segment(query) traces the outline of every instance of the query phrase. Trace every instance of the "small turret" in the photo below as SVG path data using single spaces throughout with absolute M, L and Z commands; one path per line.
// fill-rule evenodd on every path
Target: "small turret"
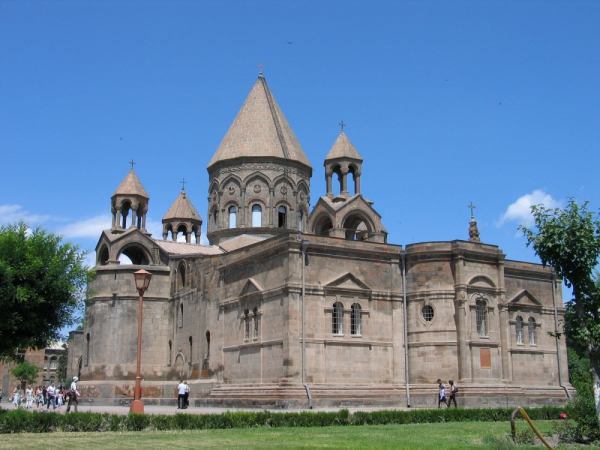
M 324 161 L 327 186 L 327 197 L 332 198 L 335 196 L 332 189 L 332 178 L 333 174 L 337 174 L 340 182 L 340 195 L 346 198 L 350 196 L 347 185 L 347 177 L 349 173 L 353 176 L 355 184 L 355 191 L 354 195 L 360 194 L 360 178 L 363 159 L 350 141 L 343 130 L 344 125 L 343 120 L 340 124 L 343 128 Z
M 111 197 L 112 224 L 111 229 L 113 233 L 121 232 L 128 228 L 137 228 L 145 232 L 146 220 L 146 216 L 148 209 L 149 197 L 137 176 L 133 168 L 133 162 L 131 162 L 132 167 L 128 174 Z M 131 212 L 131 217 L 129 220 L 129 212 Z
M 191 235 L 194 234 L 196 243 L 199 244 L 200 242 L 202 219 L 187 196 L 183 186 L 180 194 L 162 219 L 163 227 L 163 240 L 167 240 L 169 231 L 171 232 L 172 240 L 176 242 L 178 233 L 184 233 L 187 243 L 191 243 Z

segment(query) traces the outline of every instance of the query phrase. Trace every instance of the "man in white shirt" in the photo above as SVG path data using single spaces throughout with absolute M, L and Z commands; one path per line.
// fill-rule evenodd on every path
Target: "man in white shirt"
M 47 389 L 47 394 L 48 398 L 47 403 L 47 409 L 49 409 L 50 405 L 51 402 L 54 410 L 55 409 L 56 409 L 55 397 L 56 393 L 56 389 L 53 381 L 50 386 Z
M 178 386 L 178 409 L 185 409 L 185 395 L 187 388 L 188 387 L 184 384 L 183 380 L 181 380 L 179 385 Z
M 78 381 L 78 377 L 74 376 L 72 380 L 72 382 L 69 389 L 67 393 L 68 400 L 68 404 L 66 412 L 70 412 L 71 405 L 74 404 L 74 412 L 77 412 L 78 406 L 77 396 L 81 396 L 77 390 L 76 383 Z

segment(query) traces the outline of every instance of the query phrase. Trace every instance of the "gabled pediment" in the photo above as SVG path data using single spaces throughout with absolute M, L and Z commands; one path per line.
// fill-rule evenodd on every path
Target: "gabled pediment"
M 324 285 L 324 289 L 335 290 L 337 289 L 342 290 L 369 291 L 370 293 L 371 288 L 365 283 L 349 272 L 341 276 Z
M 239 294 L 239 297 L 257 292 L 259 292 L 263 291 L 262 287 L 254 280 L 251 278 L 249 278 L 242 289 Z
M 541 307 L 542 303 L 529 292 L 525 289 L 514 296 L 508 303 L 512 306 L 520 306 Z

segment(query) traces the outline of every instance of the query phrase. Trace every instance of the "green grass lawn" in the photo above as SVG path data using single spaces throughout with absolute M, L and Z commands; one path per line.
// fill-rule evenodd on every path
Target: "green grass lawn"
M 510 433 L 510 424 L 506 422 L 483 423 L 479 422 L 454 422 L 452 423 L 396 425 L 319 427 L 307 428 L 255 428 L 220 430 L 127 432 L 22 434 L 0 435 L 0 449 L 19 449 L 23 448 L 97 450 L 142 448 L 146 449 L 182 449 L 189 450 L 194 448 L 249 449 L 303 448 L 320 449 L 452 449 L 461 450 L 494 448 L 484 444 L 482 440 L 485 435 L 505 435 Z M 550 421 L 537 421 L 536 425 L 544 435 L 553 429 Z M 519 430 L 527 428 L 527 424 L 520 420 L 517 425 Z M 519 445 L 519 449 L 532 448 Z

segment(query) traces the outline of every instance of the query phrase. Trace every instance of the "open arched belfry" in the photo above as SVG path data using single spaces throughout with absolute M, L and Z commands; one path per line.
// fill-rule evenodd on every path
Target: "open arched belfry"
M 329 151 L 323 142 L 325 190 L 310 209 L 312 166 L 261 73 L 208 165 L 209 184 L 190 196 L 184 188 L 162 219 L 162 236 L 151 236 L 145 229 L 150 197 L 132 168 L 111 198 L 112 225 L 101 234 L 96 249 L 96 274 L 90 285 L 83 331 L 71 331 L 69 357 L 71 374 L 80 366 L 82 394 L 98 403 L 120 404 L 133 396 L 136 362 L 138 297 L 132 273 L 143 268 L 154 276 L 144 297 L 141 373 L 145 403 L 175 404 L 175 388 L 182 377 L 190 384 L 192 405 L 234 405 L 296 407 L 333 405 L 436 406 L 437 379 L 452 379 L 460 386 L 459 405 L 471 406 L 564 404 L 570 391 L 565 342 L 552 336 L 564 313 L 560 285 L 550 269 L 537 264 L 508 260 L 497 246 L 486 243 L 473 216 L 465 225 L 465 235 L 448 242 L 433 241 L 402 246 L 389 243 L 387 231 L 369 196 L 379 194 L 360 184 L 362 171 L 371 169 L 342 129 Z M 201 199 L 207 193 L 205 225 L 209 245 L 200 243 L 202 220 L 190 198 Z

